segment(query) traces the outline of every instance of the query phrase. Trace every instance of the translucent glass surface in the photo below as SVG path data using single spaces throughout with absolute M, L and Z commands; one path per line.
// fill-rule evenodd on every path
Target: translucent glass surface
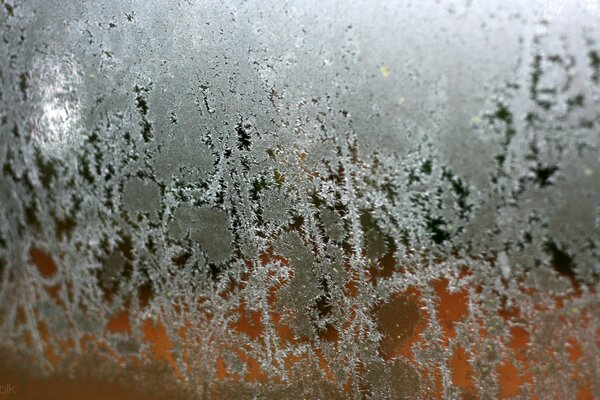
M 116 392 L 128 386 L 164 399 L 476 399 L 600 399 L 600 4 L 597 0 L 305 1 L 110 1 L 0 0 L 0 384 L 16 384 L 15 398 L 43 398 L 32 391 L 43 382 L 58 382 L 52 390 L 82 382 Z

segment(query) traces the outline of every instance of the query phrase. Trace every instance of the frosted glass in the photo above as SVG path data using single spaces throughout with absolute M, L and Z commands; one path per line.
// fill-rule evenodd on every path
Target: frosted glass
M 0 370 L 37 378 L 66 376 L 75 381 L 121 379 L 162 398 L 247 399 L 600 398 L 600 5 L 597 0 L 565 1 L 377 1 L 97 1 L 1 0 L 0 11 Z M 16 385 L 22 396 L 32 389 Z

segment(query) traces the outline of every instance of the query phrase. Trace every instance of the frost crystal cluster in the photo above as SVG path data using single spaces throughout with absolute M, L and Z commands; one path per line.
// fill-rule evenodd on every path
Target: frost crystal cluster
M 116 371 L 162 362 L 173 375 L 165 379 L 192 398 L 253 399 L 600 398 L 600 3 L 594 0 L 310 1 L 137 1 L 0 0 L 0 346 L 4 363 L 35 365 L 41 374 Z M 139 385 L 156 385 L 155 378 L 139 373 Z

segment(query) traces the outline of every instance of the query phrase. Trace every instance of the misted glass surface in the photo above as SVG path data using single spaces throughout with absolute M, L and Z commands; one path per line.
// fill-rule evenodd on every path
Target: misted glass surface
M 600 4 L 597 0 L 305 1 L 100 1 L 0 0 L 0 395 L 12 399 L 497 399 L 600 399 Z

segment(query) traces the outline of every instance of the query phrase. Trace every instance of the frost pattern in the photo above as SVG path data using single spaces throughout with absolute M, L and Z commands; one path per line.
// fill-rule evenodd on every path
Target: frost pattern
M 179 386 L 198 398 L 498 398 L 575 398 L 586 393 L 600 398 L 600 249 L 600 5 L 595 1 L 380 2 L 140 1 L 1 1 L 0 94 L 0 346 L 30 356 L 43 372 L 74 370 L 87 353 L 132 366 L 161 358 L 174 372 Z M 506 379 L 517 381 L 517 390 L 506 390 Z M 458 364 L 469 373 L 461 378 Z

